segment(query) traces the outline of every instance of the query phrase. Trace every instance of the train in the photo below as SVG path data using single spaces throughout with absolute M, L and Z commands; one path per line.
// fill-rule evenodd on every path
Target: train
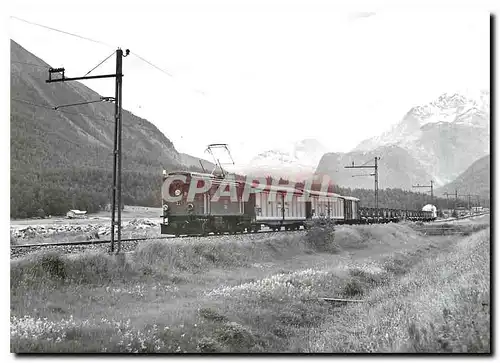
M 262 185 L 247 181 L 213 174 L 185 171 L 163 172 L 161 234 L 179 235 L 198 235 L 205 236 L 211 233 L 218 234 L 255 233 L 266 227 L 273 231 L 284 230 L 291 231 L 307 228 L 307 222 L 322 219 L 332 220 L 337 224 L 364 224 L 398 222 L 402 220 L 419 221 L 432 221 L 437 217 L 432 211 L 361 207 L 359 198 L 344 196 L 325 190 L 316 190 L 280 185 Z

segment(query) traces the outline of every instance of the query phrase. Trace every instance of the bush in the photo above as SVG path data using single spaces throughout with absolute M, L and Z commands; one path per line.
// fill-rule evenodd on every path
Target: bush
M 78 255 L 70 256 L 65 255 L 57 251 L 42 251 L 15 262 L 11 266 L 11 284 L 16 284 L 23 283 L 34 284 L 60 282 L 72 283 L 99 284 L 112 281 L 125 281 L 134 274 L 132 267 L 128 262 L 119 261 L 117 257 L 95 252 L 86 252 Z
M 222 351 L 222 347 L 220 345 L 215 339 L 207 337 L 202 337 L 198 342 L 197 346 L 197 350 L 202 353 L 217 353 Z
M 16 245 L 18 244 L 18 240 L 17 239 L 13 234 L 11 231 L 10 236 L 10 244 L 12 245 Z
M 65 279 L 67 275 L 66 270 L 66 265 L 64 261 L 59 254 L 55 253 L 50 253 L 43 256 L 40 262 L 43 271 L 47 273 L 51 277 L 58 279 Z
M 222 345 L 226 347 L 231 352 L 247 352 L 254 348 L 258 343 L 251 331 L 247 328 L 235 322 L 228 322 L 216 330 L 214 334 L 217 341 Z M 216 348 L 216 346 L 211 345 L 210 348 Z
M 341 250 L 339 245 L 334 243 L 335 233 L 335 223 L 333 220 L 322 218 L 305 223 L 306 225 L 306 242 L 309 247 L 314 250 L 318 252 L 322 252 L 337 253 Z

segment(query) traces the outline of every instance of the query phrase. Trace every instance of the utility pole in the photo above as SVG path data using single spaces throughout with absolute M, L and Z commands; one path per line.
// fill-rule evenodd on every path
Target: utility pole
M 379 215 L 379 210 L 378 203 L 379 205 L 378 194 L 379 190 L 378 175 L 378 161 L 381 158 L 376 156 L 374 159 L 374 165 L 356 165 L 353 161 L 351 166 L 346 166 L 343 168 L 352 169 L 357 169 L 370 168 L 374 169 L 374 173 L 373 174 L 369 174 L 369 176 L 374 176 L 374 180 L 375 206 L 377 219 L 378 221 Z
M 116 52 L 116 74 L 109 74 L 92 76 L 74 77 L 69 78 L 65 76 L 65 68 L 49 68 L 49 79 L 45 81 L 48 83 L 107 78 L 115 78 L 115 122 L 114 137 L 113 160 L 113 175 L 112 198 L 111 244 L 110 248 L 111 252 L 115 252 L 115 225 L 117 228 L 117 252 L 121 251 L 121 172 L 122 140 L 121 136 L 122 132 L 122 80 L 123 76 L 122 71 L 122 58 L 128 56 L 130 52 L 127 48 L 124 56 L 122 51 L 119 47 Z M 61 74 L 61 78 L 51 79 L 54 73 Z M 109 100 L 112 98 L 108 97 L 106 98 L 101 98 L 101 100 Z
M 476 196 L 478 198 L 480 197 L 477 195 L 472 194 L 468 193 L 469 194 L 458 195 L 460 196 L 467 197 L 468 199 L 468 204 L 469 214 L 472 215 L 471 202 L 471 196 Z
M 118 49 L 116 55 L 116 67 L 115 90 L 115 128 L 113 162 L 114 166 L 113 181 L 113 186 L 112 190 L 113 196 L 112 221 L 111 230 L 111 251 L 114 252 L 114 234 L 115 224 L 117 227 L 117 252 L 119 253 L 121 249 L 121 161 L 122 151 L 121 146 L 122 142 L 121 138 L 122 124 L 121 114 L 122 109 L 121 105 L 122 87 L 122 63 L 123 53 L 121 49 Z M 116 208 L 117 218 L 115 221 L 115 209 Z
M 457 213 L 457 207 L 458 197 L 458 193 L 457 189 L 455 189 L 455 193 L 452 194 L 453 193 L 449 193 L 447 192 L 443 193 L 447 198 L 448 201 L 448 196 L 449 196 L 452 195 L 451 196 L 455 195 L 454 212 L 455 213 Z M 458 217 L 458 214 L 457 215 Z
M 454 195 L 452 194 L 451 194 L 447 192 L 442 194 L 446 195 L 446 209 L 450 210 L 448 209 L 450 209 L 450 204 L 448 202 L 448 198 L 450 195 Z
M 430 188 L 431 196 L 431 204 L 433 204 L 433 180 L 431 180 L 430 183 L 430 185 L 421 185 L 419 184 L 411 186 L 414 188 Z

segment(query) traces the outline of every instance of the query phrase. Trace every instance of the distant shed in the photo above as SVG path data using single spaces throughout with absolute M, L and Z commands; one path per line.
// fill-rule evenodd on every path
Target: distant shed
M 73 210 L 71 210 L 67 212 L 66 217 L 71 219 L 76 218 L 87 218 L 87 211 Z

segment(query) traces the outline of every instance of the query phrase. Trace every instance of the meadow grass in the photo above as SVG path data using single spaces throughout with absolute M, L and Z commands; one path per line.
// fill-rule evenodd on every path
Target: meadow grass
M 310 352 L 395 352 L 438 353 L 463 352 L 486 353 L 490 352 L 490 243 L 489 229 L 460 240 L 449 249 L 427 257 L 413 266 L 404 266 L 401 258 L 388 259 L 382 266 L 384 270 L 400 276 L 373 290 L 366 296 L 366 304 L 350 306 L 339 311 L 319 328 L 312 331 L 311 344 L 304 348 Z
M 134 253 L 114 257 L 100 252 L 64 255 L 53 252 L 37 253 L 11 262 L 11 351 L 16 352 L 235 352 L 274 352 L 345 351 L 343 347 L 327 344 L 329 317 L 343 309 L 349 312 L 352 308 L 338 307 L 323 301 L 321 297 L 365 298 L 385 288 L 392 288 L 395 294 L 402 291 L 395 282 L 411 274 L 413 266 L 440 250 L 446 257 L 447 248 L 454 248 L 456 240 L 449 237 L 426 238 L 407 226 L 391 224 L 383 226 L 336 227 L 334 239 L 327 233 L 318 235 L 324 240 L 317 241 L 305 232 L 264 236 L 253 235 L 240 238 L 229 236 L 218 239 L 179 240 L 174 242 L 154 241 L 139 245 Z M 403 349 L 392 345 L 386 349 Z

